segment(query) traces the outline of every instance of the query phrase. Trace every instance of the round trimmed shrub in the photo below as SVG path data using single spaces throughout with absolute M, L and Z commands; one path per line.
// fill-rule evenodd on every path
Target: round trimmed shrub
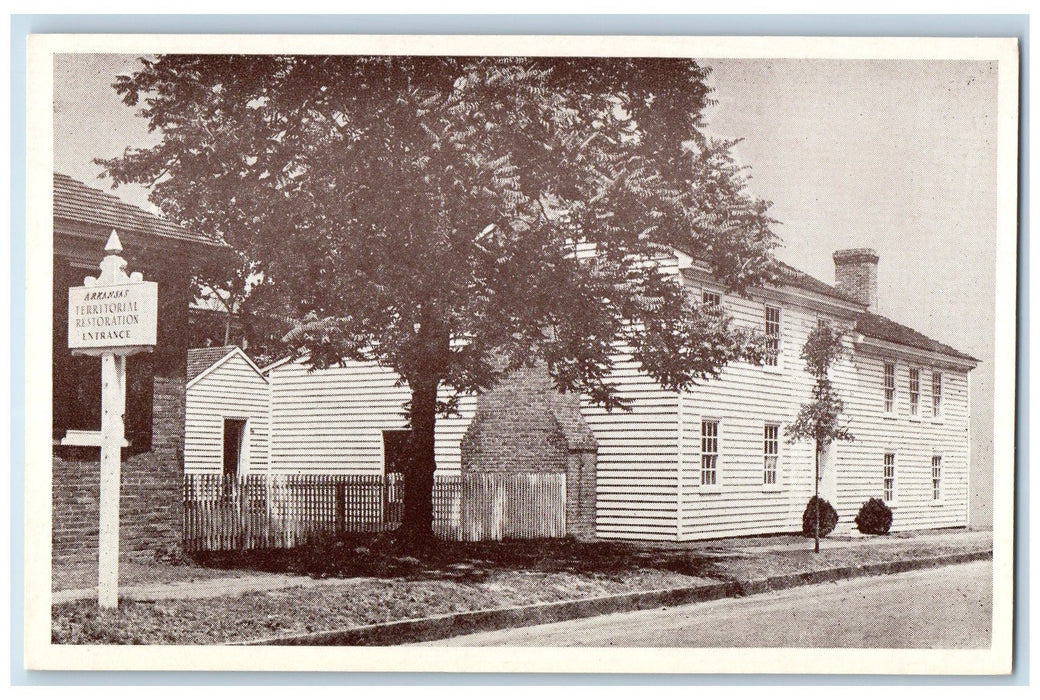
M 881 535 L 888 534 L 891 526 L 893 517 L 892 511 L 881 499 L 871 498 L 863 504 L 855 520 L 857 527 L 861 533 Z
M 827 500 L 820 498 L 819 503 L 819 536 L 824 537 L 831 533 L 835 528 L 839 518 L 835 509 Z M 815 537 L 816 509 L 817 495 L 810 498 L 802 517 L 802 534 L 806 537 Z

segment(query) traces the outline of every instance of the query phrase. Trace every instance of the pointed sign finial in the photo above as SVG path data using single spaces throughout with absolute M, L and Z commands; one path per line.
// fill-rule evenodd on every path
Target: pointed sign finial
M 108 253 L 117 254 L 123 250 L 120 240 L 115 230 L 113 229 L 107 242 L 104 250 Z
M 123 249 L 117 233 L 113 230 L 104 249 L 106 253 L 100 264 L 101 275 L 97 278 L 96 285 L 112 285 L 128 283 L 130 279 L 126 273 L 127 261 L 120 256 Z

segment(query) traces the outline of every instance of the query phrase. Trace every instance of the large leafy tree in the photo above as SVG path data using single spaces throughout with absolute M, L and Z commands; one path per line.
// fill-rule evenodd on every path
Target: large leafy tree
M 663 386 L 678 389 L 717 375 L 726 363 L 758 346 L 718 311 L 689 300 L 679 277 L 656 262 L 676 248 L 705 264 L 733 292 L 773 280 L 772 251 L 776 243 L 766 202 L 748 195 L 744 170 L 729 155 L 733 143 L 707 137 L 701 115 L 708 103 L 707 70 L 691 60 L 450 57 L 254 56 L 165 56 L 142 61 L 139 71 L 119 78 L 113 87 L 163 134 L 160 144 L 104 163 L 117 183 L 132 181 L 153 184 L 153 201 L 169 215 L 199 229 L 217 231 L 244 256 L 282 310 L 300 321 L 291 338 L 318 368 L 347 359 L 375 361 L 396 371 L 409 388 L 413 459 L 406 481 L 404 534 L 413 545 L 430 541 L 435 417 L 452 407 L 448 395 L 485 389 L 514 367 L 543 361 L 559 389 L 580 392 L 611 409 L 625 406 L 610 376 L 618 359 L 634 359 Z

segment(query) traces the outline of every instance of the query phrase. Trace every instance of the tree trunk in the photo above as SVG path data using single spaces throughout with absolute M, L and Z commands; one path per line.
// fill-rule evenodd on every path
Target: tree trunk
M 817 442 L 815 453 L 815 513 L 814 552 L 819 554 L 820 548 L 819 542 L 820 520 L 820 507 L 819 492 L 820 470 L 820 454 L 821 448 Z
M 435 468 L 435 432 L 437 389 L 437 380 L 418 382 L 412 389 L 411 416 L 411 453 L 405 477 L 405 487 L 401 531 L 404 545 L 410 550 L 421 551 L 428 549 L 433 541 L 432 518 L 432 500 Z

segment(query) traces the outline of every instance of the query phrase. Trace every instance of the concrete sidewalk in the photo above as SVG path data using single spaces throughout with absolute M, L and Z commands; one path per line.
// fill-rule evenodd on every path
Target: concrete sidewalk
M 950 531 L 928 531 L 910 534 L 905 533 L 895 534 L 883 537 L 863 535 L 855 531 L 851 534 L 833 535 L 820 539 L 820 551 L 858 547 L 896 547 L 908 543 L 971 547 L 987 545 L 992 546 L 992 531 L 952 530 Z M 800 550 L 812 547 L 813 540 L 809 538 L 799 538 L 795 541 L 756 543 L 757 538 L 740 540 L 728 540 L 718 551 L 728 554 L 750 554 Z M 715 549 L 709 546 L 708 550 Z
M 252 573 L 243 575 L 174 582 L 122 585 L 119 592 L 121 598 L 134 601 L 209 598 L 258 592 L 274 591 L 297 587 L 313 587 L 347 585 L 354 586 L 371 578 L 315 578 L 303 575 L 264 573 Z M 927 545 L 963 547 L 965 551 L 992 550 L 992 533 L 987 531 L 943 530 L 908 534 L 904 533 L 883 537 L 870 537 L 857 534 L 832 536 L 821 540 L 821 550 L 835 550 L 867 547 L 877 549 L 897 548 L 902 545 Z M 811 551 L 813 540 L 791 535 L 780 535 L 771 537 L 735 538 L 685 543 L 645 543 L 646 550 L 663 549 L 689 551 L 692 555 L 713 557 L 736 556 L 753 557 L 757 554 L 797 551 Z M 96 598 L 96 589 L 91 587 L 53 591 L 51 595 L 52 604 Z
M 362 578 L 339 579 L 335 578 L 319 579 L 303 575 L 281 574 L 252 574 L 244 576 L 213 578 L 203 580 L 120 586 L 119 598 L 138 601 L 173 599 L 190 599 L 209 598 L 258 592 L 274 591 L 297 587 L 313 587 L 346 584 L 354 585 L 366 579 Z M 79 588 L 52 592 L 52 604 L 91 599 L 97 596 L 96 588 Z

